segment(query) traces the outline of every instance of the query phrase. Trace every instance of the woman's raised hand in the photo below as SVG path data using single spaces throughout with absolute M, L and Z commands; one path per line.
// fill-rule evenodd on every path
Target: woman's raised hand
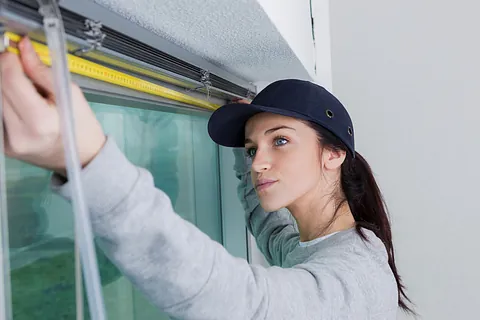
M 8 52 L 0 54 L 0 65 L 2 81 L 3 115 L 5 143 L 5 151 L 6 155 L 41 167 L 63 173 L 65 169 L 64 153 L 60 125 L 60 117 L 55 102 L 53 83 L 53 75 L 50 69 L 40 61 L 28 38 L 24 38 L 19 44 L 20 56 Z M 72 83 L 72 99 L 75 122 L 78 153 L 83 166 L 89 163 L 101 149 L 106 139 L 100 124 L 93 113 L 80 88 Z

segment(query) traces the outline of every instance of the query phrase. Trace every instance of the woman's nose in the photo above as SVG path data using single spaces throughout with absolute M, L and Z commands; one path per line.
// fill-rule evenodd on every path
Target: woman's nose
M 268 154 L 264 152 L 259 152 L 258 149 L 253 160 L 252 165 L 252 169 L 257 172 L 261 172 L 266 171 L 270 169 L 272 164 L 271 158 Z

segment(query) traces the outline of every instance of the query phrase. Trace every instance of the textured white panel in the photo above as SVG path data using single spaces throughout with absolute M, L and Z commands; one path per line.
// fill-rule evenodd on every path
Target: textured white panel
M 309 79 L 308 72 L 294 53 L 256 0 L 106 0 L 93 0 L 97 3 L 197 55 L 249 81 L 269 81 L 289 77 Z

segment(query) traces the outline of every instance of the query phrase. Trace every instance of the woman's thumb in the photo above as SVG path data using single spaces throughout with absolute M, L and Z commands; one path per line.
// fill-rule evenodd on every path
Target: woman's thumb
M 32 43 L 27 36 L 20 41 L 19 46 L 20 53 L 21 59 L 25 73 L 37 87 L 44 91 L 45 94 L 49 96 L 54 94 L 53 76 L 51 71 L 40 59 L 34 49 Z

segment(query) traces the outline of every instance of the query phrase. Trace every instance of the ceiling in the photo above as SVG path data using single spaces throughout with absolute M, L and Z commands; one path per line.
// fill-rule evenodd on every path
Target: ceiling
M 229 72 L 250 82 L 273 81 L 282 78 L 290 77 L 308 79 L 308 73 L 305 68 L 259 4 L 256 0 L 132 0 L 91 0 L 98 4 L 196 55 Z

